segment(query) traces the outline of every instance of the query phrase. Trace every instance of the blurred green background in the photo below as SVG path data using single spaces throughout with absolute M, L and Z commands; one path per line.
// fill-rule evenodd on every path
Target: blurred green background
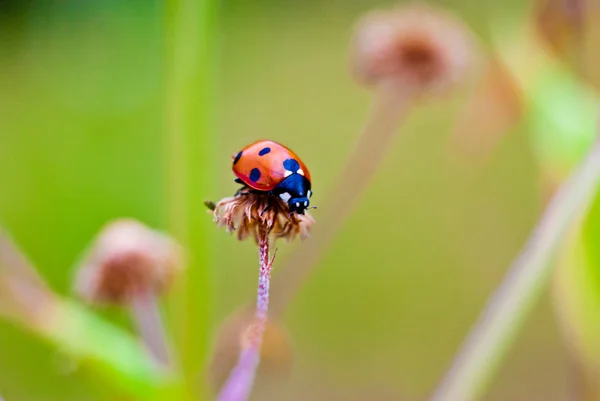
M 449 133 L 468 93 L 421 104 L 411 116 L 393 144 L 368 190 L 287 314 L 285 322 L 294 342 L 295 362 L 288 388 L 279 400 L 411 400 L 424 398 L 439 380 L 466 333 L 527 236 L 542 207 L 538 171 L 523 128 L 510 132 L 485 162 L 451 150 Z M 56 291 L 70 296 L 74 263 L 105 221 L 122 216 L 135 217 L 154 227 L 168 229 L 171 175 L 165 107 L 165 66 L 164 5 L 158 1 L 2 1 L 0 68 L 0 218 Z M 341 170 L 368 113 L 370 93 L 356 85 L 347 72 L 348 49 L 354 23 L 368 9 L 394 3 L 362 0 L 237 1 L 219 3 L 215 47 L 214 90 L 209 102 L 214 130 L 198 133 L 198 144 L 212 155 L 210 165 L 195 174 L 216 185 L 202 184 L 201 198 L 188 200 L 189 206 L 203 212 L 203 200 L 230 196 L 236 189 L 230 167 L 230 155 L 251 141 L 265 137 L 287 144 L 309 165 L 313 177 L 314 203 L 318 205 Z M 0 320 L 0 393 L 7 401 L 112 399 L 111 391 L 96 380 L 93 373 L 11 323 Z M 522 401 L 565 399 L 567 360 L 547 298 L 543 300 L 485 399 Z M 238 243 L 234 237 L 211 226 L 209 214 L 201 250 L 210 252 L 210 262 L 192 268 L 208 269 L 212 294 L 210 324 L 203 328 L 210 337 L 226 315 L 254 297 L 257 271 L 254 243 Z M 458 12 L 485 38 L 485 17 L 518 1 L 486 7 L 479 2 L 446 0 L 442 4 Z M 131 326 L 124 312 L 112 309 L 101 312 L 125 327 Z M 172 326 L 196 319 L 192 310 L 184 314 L 168 313 Z M 295 245 L 281 243 L 274 274 Z M 312 213 L 317 220 L 328 211 L 321 207 Z

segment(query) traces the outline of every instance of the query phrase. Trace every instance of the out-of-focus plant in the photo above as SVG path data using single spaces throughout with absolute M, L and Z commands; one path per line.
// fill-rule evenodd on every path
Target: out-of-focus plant
M 176 277 L 180 275 L 184 261 L 182 248 L 168 236 L 150 229 L 139 222 L 131 219 L 119 219 L 106 225 L 82 261 L 78 273 L 76 289 L 81 296 L 90 302 L 98 304 L 112 304 L 130 308 L 133 319 L 136 321 L 141 337 L 147 348 L 160 364 L 167 368 L 173 368 L 172 346 L 168 343 L 158 307 L 158 297 L 167 291 Z
M 0 252 L 1 312 L 55 347 L 65 358 L 82 366 L 79 377 L 93 371 L 93 379 L 58 390 L 47 398 L 67 396 L 73 388 L 85 391 L 102 388 L 88 397 L 101 399 L 105 391 L 113 399 L 142 400 L 180 400 L 203 399 L 204 383 L 198 384 L 198 375 L 203 373 L 210 330 L 211 291 L 210 268 L 210 238 L 202 229 L 210 227 L 201 205 L 202 193 L 210 193 L 214 133 L 212 125 L 215 79 L 213 49 L 216 1 L 177 0 L 160 3 L 67 1 L 49 5 L 38 2 L 13 2 L 23 11 L 8 16 L 2 8 L 1 52 L 3 99 L 2 138 L 3 160 L 23 160 L 2 165 L 18 167 L 1 178 L 9 190 L 2 193 L 2 212 L 10 228 L 23 237 L 23 227 L 36 225 L 26 242 L 41 244 L 52 261 L 36 255 L 54 280 L 63 281 L 67 274 L 51 269 L 69 252 L 53 251 L 57 243 L 74 244 L 81 238 L 65 236 L 119 213 L 141 215 L 157 224 L 166 221 L 170 232 L 191 250 L 189 266 L 168 296 L 167 325 L 173 330 L 184 376 L 157 364 L 147 348 L 166 359 L 157 327 L 152 302 L 134 302 L 146 347 L 127 331 L 99 316 L 76 301 L 56 295 L 39 279 L 21 269 L 8 268 L 3 260 L 18 253 Z M 37 388 L 40 373 L 60 376 L 46 354 L 40 356 L 40 371 L 23 373 L 12 389 L 26 397 L 44 391 Z M 166 183 L 163 203 L 156 183 Z M 118 239 L 111 250 L 124 244 Z M 108 279 L 117 286 L 126 282 Z M 155 143 L 163 137 L 163 147 Z
M 593 325 L 581 318 L 583 310 L 591 311 L 590 300 L 594 298 L 586 271 L 590 259 L 579 252 L 587 247 L 586 241 L 572 240 L 582 228 L 581 223 L 593 218 L 587 211 L 594 210 L 600 177 L 600 136 L 596 127 L 600 103 L 594 91 L 560 60 L 556 56 L 573 56 L 573 38 L 578 38 L 579 32 L 550 32 L 542 30 L 553 45 L 556 54 L 549 54 L 533 32 L 529 15 L 501 15 L 496 18 L 493 25 L 496 49 L 524 97 L 524 116 L 531 135 L 531 144 L 540 166 L 543 187 L 546 193 L 552 193 L 560 184 L 560 189 L 555 193 L 526 245 L 509 270 L 505 280 L 490 300 L 479 321 L 466 340 L 447 376 L 435 393 L 433 400 L 477 399 L 481 395 L 499 363 L 551 276 L 557 250 L 562 249 L 561 264 L 564 270 L 558 277 L 559 306 L 567 332 L 578 333 L 578 340 L 593 339 L 589 330 Z M 576 25 L 577 15 L 566 16 L 558 14 L 564 20 Z M 581 353 L 580 357 L 588 361 L 594 350 L 588 347 L 591 354 Z M 549 24 L 541 28 L 555 27 L 561 29 L 565 26 Z M 549 10 L 542 8 L 542 12 L 557 16 Z M 569 232 L 575 233 L 567 241 Z
M 597 400 L 600 396 L 600 386 L 597 379 L 600 368 L 600 319 L 598 313 L 600 309 L 600 289 L 598 277 L 600 262 L 598 255 L 598 213 L 600 206 L 600 194 L 596 193 L 592 204 L 588 210 L 583 211 L 570 231 L 569 236 L 560 249 L 557 265 L 558 271 L 554 278 L 554 298 L 562 332 L 573 360 L 571 376 L 575 396 L 582 400 Z M 594 29 L 597 12 L 597 3 L 580 0 L 565 0 L 561 2 L 554 0 L 545 0 L 537 15 L 536 26 L 549 50 L 569 68 L 571 75 L 579 79 L 577 89 L 568 91 L 571 101 L 570 108 L 561 107 L 571 135 L 583 141 L 589 140 L 590 127 L 584 118 L 591 114 L 590 110 L 600 105 L 600 98 L 597 93 L 598 83 L 596 72 L 598 68 L 596 47 L 597 33 Z
M 461 399 L 468 400 L 477 399 L 482 393 L 505 353 L 548 280 L 556 250 L 562 244 L 573 221 L 586 211 L 593 199 L 600 181 L 600 140 L 566 183 L 563 184 L 548 206 L 530 238 L 517 259 L 513 262 L 504 281 L 490 299 L 478 322 L 465 341 L 445 379 L 435 393 L 432 399 L 436 401 Z
M 160 400 L 175 397 L 187 399 L 180 386 L 178 379 L 162 369 L 148 356 L 139 342 L 124 331 L 109 323 L 75 302 L 63 298 L 52 292 L 36 273 L 32 265 L 5 234 L 0 231 L 0 314 L 4 317 L 16 322 L 64 352 L 75 360 L 90 364 L 108 384 L 120 393 L 141 400 Z
M 213 283 L 209 268 L 212 255 L 211 236 L 207 233 L 211 227 L 201 203 L 208 193 L 212 193 L 215 137 L 213 118 L 216 93 L 215 87 L 216 69 L 215 55 L 217 2 L 213 0 L 168 0 L 164 6 L 165 76 L 165 121 L 164 134 L 167 165 L 166 170 L 167 217 L 169 230 L 188 251 L 189 265 L 170 297 L 170 309 L 175 342 L 178 346 L 184 373 L 191 388 L 200 392 L 199 397 L 204 398 L 205 385 L 197 386 L 198 377 L 204 378 L 210 334 L 210 318 Z

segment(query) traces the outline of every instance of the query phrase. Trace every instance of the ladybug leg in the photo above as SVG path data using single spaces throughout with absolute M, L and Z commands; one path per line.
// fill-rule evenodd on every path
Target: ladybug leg
M 253 192 L 255 192 L 246 186 L 243 186 L 237 190 L 234 196 L 242 196 L 247 195 Z
M 242 193 L 242 189 L 243 191 L 246 187 L 241 179 L 238 178 L 234 179 L 234 182 L 244 185 L 236 191 L 234 195 L 235 196 L 237 196 L 245 193 Z
M 261 216 L 271 208 L 271 204 L 269 203 L 261 212 L 260 214 Z M 274 196 L 274 195 L 273 191 L 269 191 L 269 196 Z

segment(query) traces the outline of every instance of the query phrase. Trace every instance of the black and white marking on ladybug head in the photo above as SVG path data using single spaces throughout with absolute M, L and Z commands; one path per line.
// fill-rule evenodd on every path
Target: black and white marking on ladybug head
M 290 198 L 288 202 L 288 206 L 289 206 L 291 212 L 299 214 L 304 214 L 305 210 L 309 205 L 309 201 L 308 198 L 304 197 L 298 197 L 296 198 Z
M 305 209 L 310 205 L 309 197 L 312 195 L 310 181 L 305 176 L 298 174 L 290 174 L 281 182 L 277 186 L 272 192 L 273 195 L 279 196 L 282 200 L 288 204 L 290 211 L 300 214 L 304 214 Z M 293 167 L 288 163 L 288 167 Z
M 287 192 L 283 192 L 285 193 L 281 193 L 279 196 L 284 202 L 288 202 L 292 196 Z

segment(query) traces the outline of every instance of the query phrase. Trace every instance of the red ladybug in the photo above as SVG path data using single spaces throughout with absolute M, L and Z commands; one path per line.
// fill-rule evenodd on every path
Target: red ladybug
M 288 203 L 291 212 L 302 214 L 309 205 L 312 194 L 311 187 L 310 174 L 306 166 L 294 152 L 279 143 L 267 140 L 260 140 L 247 146 L 234 156 L 232 170 L 237 177 L 236 182 L 243 184 L 257 191 L 267 192 L 271 195 L 278 196 L 284 201 Z

